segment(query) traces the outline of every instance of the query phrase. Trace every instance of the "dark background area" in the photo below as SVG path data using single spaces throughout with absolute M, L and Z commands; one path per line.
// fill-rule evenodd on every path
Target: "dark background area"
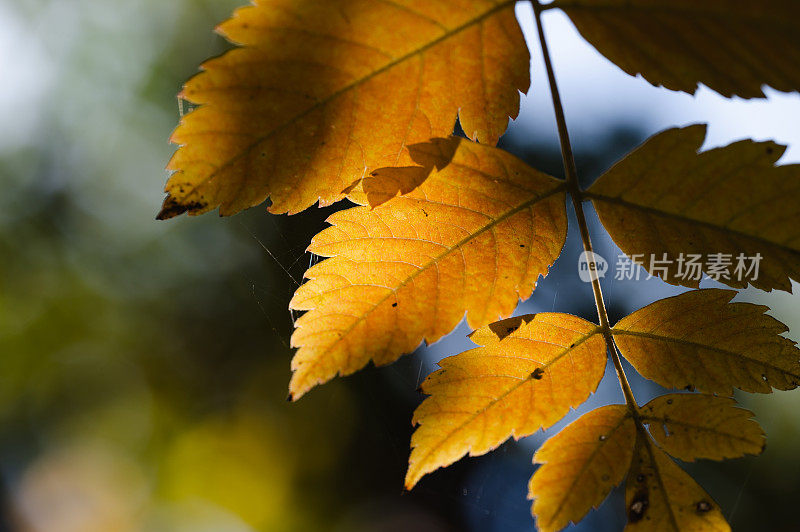
M 171 147 L 166 140 L 179 117 L 175 94 L 204 58 L 221 53 L 227 45 L 210 30 L 240 2 L 232 0 L 74 0 L 68 1 L 22 0 L 0 5 L 0 113 L 0 258 L 0 466 L 4 530 L 37 532 L 136 531 L 501 531 L 534 529 L 526 496 L 533 450 L 548 436 L 541 432 L 482 457 L 467 458 L 424 479 L 410 494 L 401 489 L 409 451 L 412 412 L 422 398 L 415 389 L 440 358 L 470 348 L 464 323 L 450 337 L 384 368 L 370 368 L 320 387 L 296 403 L 286 403 L 293 315 L 286 306 L 305 269 L 317 259 L 304 251 L 333 209 L 311 209 L 293 217 L 268 215 L 262 205 L 224 220 L 214 215 L 155 222 Z M 684 120 L 686 115 L 665 116 L 665 110 L 691 108 L 690 97 L 653 88 L 621 73 L 597 56 L 591 65 L 570 65 L 570 59 L 594 54 L 564 22 L 553 24 L 553 51 L 563 85 L 581 180 L 588 183 L 657 129 Z M 778 392 L 769 396 L 740 396 L 767 429 L 769 445 L 763 457 L 686 466 L 719 503 L 735 529 L 797 530 L 794 502 L 800 495 L 798 395 Z M 501 145 L 541 170 L 561 177 L 561 162 L 537 46 L 532 45 L 534 86 L 521 114 Z M 573 223 L 562 258 L 517 313 L 558 310 L 596 319 L 590 288 L 578 280 L 576 266 L 581 244 Z M 605 277 L 603 284 L 613 321 L 650 302 L 678 291 L 657 280 L 631 282 Z M 585 530 L 620 530 L 624 523 L 623 499 L 618 489 L 599 511 L 591 512 L 578 528 Z M 797 297 L 748 291 L 741 298 L 771 305 L 775 316 L 800 332 Z M 611 367 L 599 390 L 579 412 L 623 399 Z M 753 112 L 768 121 L 772 115 L 703 93 L 692 101 L 710 101 L 745 124 Z M 596 250 L 613 264 L 620 253 L 591 215 Z M 787 132 L 785 121 L 798 107 L 796 96 L 769 99 L 778 107 L 775 131 Z M 741 134 L 706 113 L 717 143 Z M 640 403 L 660 392 L 655 386 L 631 375 Z M 598 65 L 608 69 L 608 77 L 569 84 L 581 73 L 594 77 Z M 618 82 L 628 102 L 603 91 Z M 578 416 L 573 412 L 549 434 Z M 763 120 L 751 124 L 763 136 Z M 584 46 L 576 56 L 568 46 Z

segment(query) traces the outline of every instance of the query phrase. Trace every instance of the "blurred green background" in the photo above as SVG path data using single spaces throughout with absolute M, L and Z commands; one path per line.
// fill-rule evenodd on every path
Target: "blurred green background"
M 529 459 L 542 434 L 482 458 L 465 460 L 424 480 L 411 494 L 401 491 L 418 385 L 438 358 L 469 345 L 464 339 L 443 342 L 385 368 L 372 368 L 323 386 L 295 404 L 286 403 L 293 316 L 285 309 L 294 289 L 312 260 L 304 248 L 332 210 L 316 208 L 294 217 L 266 215 L 263 206 L 224 220 L 213 215 L 155 222 L 166 174 L 163 168 L 174 148 L 166 141 L 180 114 L 175 94 L 201 61 L 227 48 L 211 29 L 242 2 L 238 0 L 1 0 L 0 5 L 0 311 L 0 473 L 2 477 L 2 530 L 33 532 L 195 531 L 222 532 L 311 530 L 362 531 L 532 530 L 525 485 L 533 469 Z M 767 430 L 770 444 L 764 457 L 721 464 L 702 463 L 691 468 L 740 529 L 797 530 L 794 502 L 800 495 L 798 395 L 782 393 L 744 398 Z M 610 105 L 611 119 L 583 111 L 570 114 L 581 172 L 588 181 L 664 123 L 681 121 L 640 102 L 657 97 L 664 109 L 689 105 L 684 95 L 672 96 L 618 73 L 595 57 L 610 72 L 606 82 L 566 91 L 568 111 L 609 104 L 602 83 L 639 84 L 624 110 Z M 547 97 L 538 73 L 534 77 L 535 94 L 503 144 L 538 167 L 559 175 L 559 160 Z M 586 286 L 573 291 L 578 244 L 572 232 L 564 258 L 520 312 L 557 309 L 593 317 Z M 656 280 L 636 287 L 606 286 L 616 318 L 671 291 Z M 800 315 L 795 295 L 752 293 L 743 299 L 763 302 L 800 337 Z M 580 526 L 587 530 L 619 530 L 624 519 L 619 492 Z M 613 375 L 589 406 L 621 400 Z M 581 42 L 563 22 L 554 29 L 556 44 Z M 610 241 L 598 237 L 598 249 L 612 257 L 617 252 Z M 633 382 L 644 397 L 658 391 L 640 380 Z M 796 98 L 781 105 L 796 110 Z

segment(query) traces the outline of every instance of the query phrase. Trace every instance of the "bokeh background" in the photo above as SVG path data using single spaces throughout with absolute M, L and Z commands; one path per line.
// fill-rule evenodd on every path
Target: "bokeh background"
M 318 388 L 296 404 L 286 403 L 293 315 L 285 308 L 304 271 L 315 259 L 304 248 L 332 210 L 315 208 L 295 217 L 267 215 L 261 206 L 224 220 L 213 215 L 155 222 L 172 147 L 166 141 L 179 116 L 176 92 L 204 58 L 224 52 L 226 45 L 211 29 L 244 0 L 0 0 L 0 469 L 0 530 L 32 532 L 235 532 L 312 530 L 349 531 L 509 531 L 534 529 L 525 495 L 533 451 L 548 435 L 540 433 L 431 475 L 409 494 L 402 491 L 414 407 L 422 399 L 415 389 L 440 358 L 470 347 L 463 323 L 453 335 L 386 368 L 372 368 Z M 593 51 L 559 12 L 547 12 L 545 20 L 582 178 L 588 183 L 646 137 L 668 126 L 709 122 L 708 148 L 742 138 L 773 139 L 790 146 L 783 163 L 800 160 L 800 97 L 772 92 L 762 101 L 726 100 L 703 88 L 695 97 L 659 89 L 626 75 Z M 800 496 L 800 394 L 790 392 L 738 398 L 755 411 L 770 441 L 763 457 L 687 466 L 718 501 L 736 529 L 797 530 L 796 502 Z M 529 5 L 519 5 L 518 14 L 531 46 L 533 86 L 502 145 L 541 169 L 561 176 L 554 121 Z M 557 310 L 594 318 L 589 286 L 578 282 L 576 265 L 580 247 L 577 232 L 570 232 L 564 256 L 518 313 Z M 603 279 L 613 320 L 677 290 L 657 280 L 630 282 Z M 800 340 L 800 308 L 796 295 L 751 290 L 738 299 L 769 304 L 773 315 L 790 326 L 788 336 Z M 620 530 L 625 520 L 620 490 L 576 528 L 583 530 Z M 580 411 L 623 399 L 611 369 L 599 390 Z M 619 253 L 591 216 L 597 251 L 613 263 Z M 642 401 L 659 393 L 658 388 L 633 376 L 634 391 Z

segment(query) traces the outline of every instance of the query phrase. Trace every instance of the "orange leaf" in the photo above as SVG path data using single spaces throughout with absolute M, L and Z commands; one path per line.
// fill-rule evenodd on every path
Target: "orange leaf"
M 384 365 L 415 349 L 424 340 L 432 343 L 451 331 L 464 317 L 473 329 L 512 313 L 519 299 L 529 297 L 540 275 L 545 275 L 563 247 L 566 234 L 565 196 L 563 183 L 534 170 L 504 151 L 451 137 L 428 145 L 428 156 L 451 154 L 451 161 L 442 161 L 424 184 L 408 195 L 397 197 L 373 209 L 361 206 L 338 212 L 328 219 L 332 225 L 313 238 L 309 251 L 328 258 L 307 271 L 308 282 L 299 288 L 290 304 L 292 309 L 309 311 L 297 320 L 291 344 L 300 348 L 291 364 L 295 372 L 289 388 L 295 398 L 337 374 L 349 375 L 372 361 Z
M 754 413 L 736 406 L 734 399 L 700 394 L 669 394 L 655 398 L 640 409 L 642 422 L 649 425 L 649 430 L 652 436 L 667 453 L 683 461 L 692 461 L 698 458 L 704 458 L 718 460 L 741 457 L 747 454 L 756 455 L 762 453 L 765 443 L 764 433 L 758 423 L 752 419 Z
M 534 463 L 544 463 L 532 477 L 529 487 L 529 498 L 535 499 L 532 509 L 540 532 L 559 531 L 570 522 L 578 523 L 592 507 L 598 507 L 614 487 L 622 482 L 630 466 L 636 440 L 636 426 L 625 405 L 610 405 L 591 411 L 566 427 L 559 433 L 547 441 L 535 454 Z
M 493 145 L 519 110 L 519 93 L 529 87 L 529 55 L 510 0 L 259 0 L 255 6 L 242 8 L 218 29 L 226 38 L 242 46 L 205 63 L 202 72 L 188 82 L 180 96 L 201 106 L 184 117 L 171 140 L 181 145 L 167 167 L 175 172 L 165 188 L 168 194 L 158 218 L 165 219 L 186 212 L 200 214 L 219 207 L 221 215 L 229 215 L 272 198 L 271 212 L 296 213 L 319 201 L 322 206 L 340 200 L 355 183 L 376 168 L 410 164 L 403 146 L 451 134 L 457 114 L 470 137 Z
M 555 423 L 573 407 L 580 405 L 595 391 L 603 375 L 607 359 L 605 342 L 597 326 L 580 318 L 565 314 L 544 313 L 506 319 L 478 330 L 471 338 L 483 346 L 440 361 L 441 369 L 430 375 L 422 385 L 423 392 L 430 395 L 415 411 L 414 423 L 419 425 L 412 438 L 412 449 L 406 480 L 406 488 L 411 489 L 423 475 L 454 462 L 468 453 L 473 456 L 483 454 L 495 448 L 510 436 L 518 439 Z
M 749 283 L 758 288 L 791 290 L 790 278 L 800 280 L 800 225 L 788 221 L 800 218 L 800 204 L 796 200 L 800 185 L 800 164 L 774 166 L 786 148 L 771 142 L 740 141 L 724 147 L 697 153 L 705 138 L 706 125 L 671 129 L 653 136 L 600 177 L 585 195 L 592 200 L 602 223 L 618 246 L 629 256 L 640 254 L 644 256 L 643 266 L 669 283 L 698 287 L 700 274 L 686 264 L 693 260 L 717 280 L 732 287 L 743 288 Z M 750 257 L 758 257 L 758 270 L 749 271 L 755 261 Z
M 768 307 L 746 303 L 728 303 L 737 292 L 729 290 L 707 289 L 688 292 L 653 303 L 624 318 L 613 327 L 614 339 L 621 352 L 643 376 L 669 388 L 695 388 L 715 394 L 731 395 L 734 387 L 750 392 L 770 393 L 773 388 L 784 390 L 796 388 L 800 379 L 800 352 L 793 341 L 779 335 L 788 329 L 781 323 L 764 313 Z
M 800 60 L 800 34 L 796 30 L 795 22 L 800 16 L 800 6 L 793 0 L 645 0 L 556 0 L 551 6 L 562 8 L 573 21 L 583 37 L 611 61 L 631 75 L 639 74 L 652 84 L 693 93 L 700 82 L 725 96 L 763 97 L 762 85 L 766 84 L 782 91 L 800 90 L 800 75 L 796 66 Z

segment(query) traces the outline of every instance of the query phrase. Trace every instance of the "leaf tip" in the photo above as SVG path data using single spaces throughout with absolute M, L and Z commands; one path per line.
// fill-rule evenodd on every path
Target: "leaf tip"
M 412 464 L 410 464 L 406 474 L 404 482 L 404 489 L 407 491 L 411 491 L 416 485 L 419 481 L 421 477 L 419 473 L 415 471 Z
M 187 201 L 180 200 L 168 193 L 163 202 L 162 207 L 156 217 L 156 220 L 166 220 L 180 215 L 187 212 L 190 215 L 204 213 L 208 208 L 208 204 L 197 201 Z

